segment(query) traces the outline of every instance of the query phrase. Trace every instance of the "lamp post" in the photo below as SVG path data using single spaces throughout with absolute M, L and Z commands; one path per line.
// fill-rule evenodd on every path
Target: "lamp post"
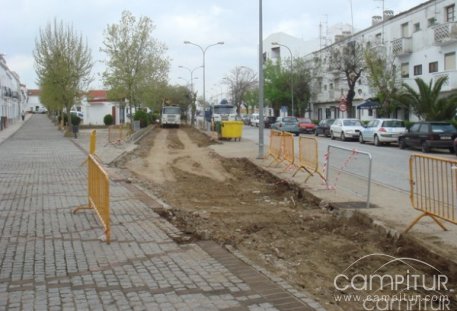
M 225 43 L 221 41 L 214 44 L 209 45 L 204 48 L 201 46 L 190 41 L 184 41 L 184 44 L 188 44 L 196 46 L 201 49 L 203 56 L 203 66 L 202 64 L 203 72 L 203 102 L 205 106 L 206 104 L 205 83 L 205 73 L 206 69 L 205 62 L 205 55 L 208 48 L 214 46 L 218 45 L 222 45 Z
M 288 52 L 289 51 L 291 58 L 291 101 L 292 115 L 294 115 L 294 99 L 293 82 L 293 55 L 289 47 L 285 45 L 281 44 L 277 42 L 272 42 L 271 44 L 275 46 L 281 46 L 287 48 Z
M 263 56 L 263 17 L 262 0 L 259 0 L 259 49 L 258 53 L 259 61 L 258 67 L 259 65 L 259 148 L 258 159 L 263 159 L 264 157 L 264 97 L 264 78 L 263 65 L 264 61 Z
M 180 66 L 177 67 L 180 68 L 188 70 L 190 73 L 190 78 L 191 84 L 190 82 L 191 89 L 192 94 L 193 92 L 193 80 L 199 78 L 197 77 L 193 78 L 193 72 L 198 69 L 203 67 L 204 66 L 199 66 L 192 69 L 189 68 L 185 66 L 180 65 Z

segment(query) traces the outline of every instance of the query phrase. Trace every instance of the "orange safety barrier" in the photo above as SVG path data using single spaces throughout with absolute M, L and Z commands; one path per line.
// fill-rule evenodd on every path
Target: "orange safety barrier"
M 270 165 L 276 162 L 280 163 L 284 160 L 282 158 L 281 160 L 282 154 L 282 150 L 283 146 L 282 139 L 282 132 L 274 130 L 270 130 L 270 140 L 268 152 L 266 159 L 267 158 L 271 156 L 274 159 L 272 163 L 270 163 Z
M 287 132 L 283 132 L 282 135 L 283 152 L 284 160 L 290 163 L 286 169 L 286 170 L 292 166 L 294 165 L 295 160 L 294 139 L 294 134 L 289 133 Z
M 309 175 L 305 180 L 305 184 L 308 179 L 316 173 L 325 181 L 325 178 L 319 169 L 318 152 L 318 143 L 317 139 L 308 137 L 300 136 L 299 139 L 299 152 L 298 167 L 293 176 L 294 176 L 302 169 L 306 171 Z
M 417 154 L 410 155 L 409 163 L 410 177 L 410 198 L 413 209 L 423 212 L 406 228 L 405 233 L 409 231 L 422 217 L 427 216 L 431 217 L 443 230 L 447 230 L 439 219 L 457 224 L 457 217 L 456 213 L 457 205 L 457 161 L 453 160 Z
M 108 127 L 108 142 L 114 144 L 120 144 L 126 141 L 127 138 L 131 131 L 130 125 L 126 124 L 122 124 L 124 125 L 112 125 Z
M 90 136 L 89 150 L 89 154 L 95 154 L 96 148 L 96 131 L 94 130 L 92 130 Z
M 74 215 L 79 209 L 94 209 L 104 228 L 105 240 L 109 244 L 111 240 L 110 215 L 110 201 L 109 178 L 107 173 L 97 161 L 94 154 L 89 154 L 87 161 L 88 165 L 88 205 L 78 207 L 73 210 Z

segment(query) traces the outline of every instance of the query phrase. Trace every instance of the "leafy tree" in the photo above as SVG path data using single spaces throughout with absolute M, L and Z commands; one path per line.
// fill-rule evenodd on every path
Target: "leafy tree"
M 310 80 L 311 80 L 309 71 L 306 66 L 305 60 L 302 58 L 295 58 L 293 64 L 294 68 L 288 70 L 290 70 L 289 74 L 293 76 L 293 83 L 294 105 L 294 110 L 296 110 L 291 113 L 294 115 L 303 115 L 309 109 L 310 91 Z
M 330 49 L 330 64 L 329 68 L 344 76 L 348 86 L 348 91 L 346 95 L 347 112 L 349 117 L 354 115 L 352 102 L 355 96 L 355 89 L 356 83 L 361 76 L 365 68 L 363 45 L 356 41 L 349 41 L 347 44 L 335 45 Z
M 378 114 L 389 116 L 398 107 L 396 99 L 398 96 L 400 90 L 398 86 L 399 84 L 399 73 L 397 68 L 394 64 L 394 58 L 388 58 L 384 52 L 385 51 L 377 51 L 373 49 L 367 49 L 365 52 L 365 60 L 367 71 L 369 78 L 368 80 L 370 85 L 376 92 L 376 97 L 381 104 L 381 108 L 378 110 Z
M 404 90 L 400 97 L 401 102 L 411 108 L 419 118 L 428 121 L 437 121 L 450 120 L 455 117 L 457 108 L 457 92 L 453 92 L 450 96 L 444 97 L 440 96 L 442 85 L 447 82 L 447 77 L 444 76 L 437 79 L 433 85 L 433 80 L 432 78 L 428 84 L 420 78 L 415 79 L 418 91 L 406 83 L 403 84 Z
M 149 118 L 148 113 L 142 110 L 137 110 L 134 115 L 134 120 L 136 121 L 140 121 L 140 128 L 142 128 L 146 127 L 149 123 Z
M 265 82 L 264 87 L 265 98 L 271 103 L 273 109 L 276 116 L 279 115 L 280 106 L 284 103 L 289 102 L 291 98 L 290 85 L 290 79 L 285 70 L 283 70 L 280 63 L 274 63 L 270 60 L 267 60 L 264 71 Z
M 101 51 L 106 53 L 108 57 L 107 64 L 107 68 L 103 75 L 105 84 L 110 88 L 109 94 L 110 98 L 123 99 L 127 99 L 130 107 L 140 108 L 141 103 L 149 103 L 153 102 L 152 91 L 165 82 L 167 78 L 169 67 L 169 60 L 164 55 L 166 49 L 165 45 L 152 37 L 152 31 L 156 28 L 148 17 L 142 17 L 137 20 L 130 12 L 124 10 L 119 24 L 108 25 L 105 34 L 105 38 Z
M 69 117 L 71 108 L 91 81 L 90 75 L 93 64 L 91 57 L 91 52 L 86 43 L 83 42 L 82 37 L 77 35 L 71 26 L 66 26 L 61 22 L 54 21 L 52 24 L 48 24 L 44 29 L 40 29 L 39 37 L 35 41 L 35 49 L 33 53 L 35 62 L 35 69 L 38 79 L 38 84 L 42 92 L 40 99 L 49 110 L 62 110 L 64 107 Z
M 223 83 L 227 85 L 232 99 L 233 104 L 236 106 L 237 114 L 239 115 L 241 111 L 241 106 L 243 105 L 243 101 L 245 97 L 247 92 L 253 88 L 258 82 L 257 77 L 253 70 L 243 66 L 239 67 L 237 66 L 223 79 Z
M 255 86 L 247 91 L 244 95 L 243 99 L 243 103 L 246 109 L 246 113 L 249 114 L 251 110 L 253 112 L 258 105 L 259 101 L 259 90 L 258 86 Z

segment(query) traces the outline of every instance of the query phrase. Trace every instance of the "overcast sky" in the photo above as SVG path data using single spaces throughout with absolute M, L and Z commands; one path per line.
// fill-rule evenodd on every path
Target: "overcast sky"
M 17 72 L 28 88 L 36 88 L 36 76 L 34 70 L 33 51 L 35 47 L 35 40 L 40 30 L 55 18 L 73 26 L 76 31 L 86 38 L 95 61 L 104 59 L 104 54 L 99 52 L 107 25 L 119 23 L 122 11 L 127 10 L 137 17 L 147 16 L 152 20 L 156 27 L 152 35 L 167 46 L 167 54 L 171 61 L 169 78 L 172 84 L 187 84 L 181 77 L 190 81 L 190 72 L 177 67 L 184 66 L 192 69 L 202 65 L 202 52 L 198 47 L 182 44 L 186 39 L 204 47 L 222 40 L 225 45 L 210 47 L 206 53 L 206 98 L 226 90 L 225 86 L 221 86 L 221 79 L 237 66 L 246 66 L 258 70 L 259 0 L 128 0 L 0 0 L 0 54 L 4 54 L 10 69 Z M 328 23 L 329 27 L 338 23 L 351 23 L 351 0 L 263 0 L 263 37 L 279 31 L 307 40 L 319 38 L 319 24 Z M 352 13 L 355 29 L 360 30 L 369 26 L 373 15 L 381 15 L 383 0 L 352 0 Z M 422 0 L 384 0 L 384 8 L 393 10 L 396 15 L 426 1 Z M 195 70 L 194 76 L 199 78 L 193 81 L 200 97 L 202 93 L 202 70 Z M 93 72 L 96 79 L 104 69 L 99 62 Z M 97 79 L 93 88 L 103 88 L 102 83 Z

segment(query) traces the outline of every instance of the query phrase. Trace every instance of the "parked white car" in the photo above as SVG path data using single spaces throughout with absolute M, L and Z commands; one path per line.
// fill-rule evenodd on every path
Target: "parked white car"
M 362 125 L 360 120 L 356 119 L 346 119 L 340 118 L 342 119 L 336 119 L 334 123 L 330 126 L 330 136 L 332 140 L 338 137 L 343 141 L 350 139 L 359 139 L 359 132 L 365 128 Z
M 402 120 L 394 119 L 375 119 L 370 121 L 367 125 L 361 132 L 359 138 L 359 143 L 372 142 L 374 145 L 379 146 L 382 144 L 397 143 L 400 135 L 406 132 L 406 128 L 404 123 Z
M 250 124 L 251 126 L 258 127 L 259 125 L 259 120 L 260 122 L 259 115 L 258 113 L 253 113 L 251 116 L 250 120 Z

